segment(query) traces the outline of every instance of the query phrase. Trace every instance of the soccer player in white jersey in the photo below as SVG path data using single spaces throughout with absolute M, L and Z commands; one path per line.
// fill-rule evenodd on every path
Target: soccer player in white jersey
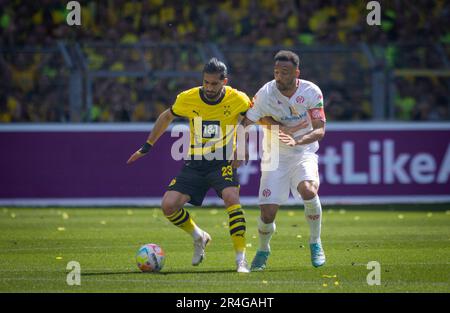
M 260 245 L 252 263 L 252 270 L 264 270 L 270 253 L 270 240 L 276 228 L 274 220 L 279 207 L 288 200 L 290 189 L 295 196 L 300 195 L 304 202 L 305 216 L 310 228 L 310 241 L 311 262 L 314 267 L 322 266 L 325 262 L 325 256 L 320 239 L 322 210 L 318 192 L 319 187 L 318 158 L 316 152 L 319 147 L 318 141 L 324 137 L 326 120 L 324 112 L 322 93 L 318 86 L 309 81 L 300 79 L 299 60 L 298 55 L 290 51 L 279 51 L 274 58 L 274 80 L 267 83 L 258 91 L 254 98 L 253 105 L 246 113 L 246 118 L 242 123 L 243 127 L 259 121 L 263 124 L 276 124 L 280 126 L 279 137 L 279 165 L 276 170 L 266 171 L 262 168 L 259 193 L 259 202 L 261 213 L 258 223 Z M 267 140 L 268 134 L 265 128 L 264 140 Z M 263 153 L 277 153 L 265 151 Z

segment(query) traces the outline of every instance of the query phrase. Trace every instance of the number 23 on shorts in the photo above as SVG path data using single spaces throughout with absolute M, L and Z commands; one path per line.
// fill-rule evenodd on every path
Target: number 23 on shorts
M 229 166 L 223 166 L 222 169 L 222 175 L 223 177 L 228 176 L 233 176 L 233 169 L 231 165 L 227 165 Z

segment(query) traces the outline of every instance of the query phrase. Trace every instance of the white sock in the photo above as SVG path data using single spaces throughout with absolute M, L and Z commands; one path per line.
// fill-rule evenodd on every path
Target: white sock
M 192 236 L 194 240 L 198 240 L 202 238 L 203 232 L 202 228 L 201 230 L 196 224 L 194 228 L 194 229 L 191 234 L 191 236 Z
M 269 252 L 270 250 L 270 243 L 269 245 L 272 236 L 276 229 L 276 226 L 274 222 L 266 224 L 262 221 L 261 217 L 258 217 L 257 222 L 258 220 L 258 229 L 260 245 L 259 250 Z
M 240 261 L 244 261 L 245 259 L 245 251 L 241 251 L 243 252 L 236 252 L 236 262 L 239 263 Z
M 320 241 L 321 225 L 322 209 L 319 197 L 317 194 L 313 199 L 309 200 L 304 200 L 305 217 L 310 227 L 310 243 L 319 243 Z

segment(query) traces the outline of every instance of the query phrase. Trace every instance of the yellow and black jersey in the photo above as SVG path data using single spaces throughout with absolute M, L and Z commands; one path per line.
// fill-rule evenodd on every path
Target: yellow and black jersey
M 204 95 L 201 87 L 197 87 L 184 91 L 177 96 L 176 100 L 171 109 L 172 114 L 189 119 L 190 129 L 190 143 L 189 156 L 199 155 L 205 156 L 219 149 L 224 151 L 231 152 L 235 150 L 236 140 L 236 127 L 240 115 L 244 115 L 251 105 L 251 101 L 245 93 L 225 85 L 225 93 L 217 101 L 213 102 L 207 100 Z

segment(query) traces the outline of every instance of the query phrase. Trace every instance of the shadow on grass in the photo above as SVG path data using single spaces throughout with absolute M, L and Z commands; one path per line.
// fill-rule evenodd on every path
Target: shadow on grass
M 210 269 L 194 270 L 196 269 L 190 270 L 183 269 L 179 270 L 175 270 L 152 273 L 154 272 L 144 273 L 137 270 L 124 271 L 120 271 L 112 272 L 113 271 L 105 272 L 89 272 L 81 273 L 81 276 L 93 276 L 114 275 L 140 274 L 144 275 L 147 274 L 158 275 L 167 276 L 165 275 L 184 274 L 197 274 L 201 275 L 203 274 L 226 273 L 236 273 L 236 269 Z M 252 273 L 276 272 L 297 271 L 300 269 L 298 268 L 275 268 L 273 269 L 268 269 L 264 271 L 257 271 Z
M 209 270 L 205 269 L 207 270 L 173 270 L 166 272 L 155 272 L 143 273 L 140 271 L 128 271 L 106 272 L 93 272 L 81 273 L 81 276 L 91 276 L 114 275 L 118 275 L 137 274 L 148 275 L 150 274 L 155 275 L 159 275 L 166 276 L 164 275 L 183 274 L 199 274 L 226 273 L 232 273 L 236 271 L 232 269 L 213 269 Z
M 81 273 L 81 276 L 94 276 L 111 275 L 117 275 L 134 274 L 138 274 L 142 272 L 138 271 L 118 271 L 116 272 L 87 272 Z

